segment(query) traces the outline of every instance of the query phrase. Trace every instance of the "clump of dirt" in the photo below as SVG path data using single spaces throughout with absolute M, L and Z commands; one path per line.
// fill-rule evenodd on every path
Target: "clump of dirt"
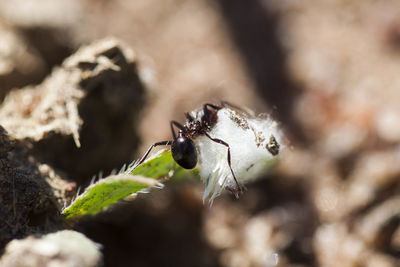
M 64 230 L 38 237 L 33 237 L 31 236 L 22 240 L 14 240 L 7 245 L 6 252 L 0 260 L 0 265 L 5 266 L 21 267 L 28 266 L 60 266 L 64 267 L 75 266 L 87 267 L 96 266 L 101 266 L 101 262 L 102 256 L 100 250 L 100 246 L 87 238 L 83 234 L 68 230 Z
M 134 53 L 115 39 L 105 39 L 82 48 L 66 60 L 41 84 L 14 90 L 9 93 L 0 107 L 1 136 L 0 165 L 0 208 L 2 224 L 0 245 L 2 247 L 13 238 L 20 238 L 33 233 L 45 233 L 66 227 L 60 213 L 63 206 L 67 204 L 76 193 L 77 184 L 83 183 L 99 171 L 115 168 L 130 160 L 132 150 L 136 147 L 138 142 L 134 128 L 134 122 L 140 108 L 144 104 L 145 93 L 137 73 Z
M 130 155 L 138 143 L 137 135 L 134 129 L 136 118 L 141 107 L 144 103 L 144 89 L 138 77 L 134 53 L 115 40 L 108 39 L 80 49 L 73 55 L 65 60 L 61 66 L 55 69 L 49 77 L 40 85 L 27 87 L 12 91 L 6 98 L 0 109 L 0 120 L 11 135 L 20 140 L 28 140 L 34 146 L 31 150 L 33 156 L 38 159 L 66 172 L 77 181 L 88 178 L 102 170 L 108 171 L 130 160 Z
M 62 227 L 63 223 L 59 213 L 61 203 L 67 199 L 59 195 L 56 197 L 53 190 L 61 190 L 68 182 L 61 180 L 59 176 L 53 176 L 42 174 L 39 169 L 40 165 L 34 158 L 30 157 L 28 151 L 26 143 L 10 138 L 1 126 L 0 140 L 2 149 L 0 155 L 0 216 L 2 223 L 0 230 L 0 247 L 2 248 L 9 241 L 15 238 L 21 238 L 29 234 L 56 230 Z M 57 180 L 60 186 L 52 188 L 45 180 Z

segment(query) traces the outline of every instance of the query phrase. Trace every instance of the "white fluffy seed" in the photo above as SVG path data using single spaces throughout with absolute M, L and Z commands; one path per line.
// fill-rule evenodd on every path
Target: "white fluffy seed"
M 218 118 L 217 122 L 208 133 L 213 138 L 218 138 L 229 144 L 231 152 L 231 165 L 234 172 L 240 183 L 244 183 L 248 181 L 256 178 L 263 172 L 270 161 L 275 159 L 276 152 L 273 148 L 278 149 L 281 142 L 282 135 L 278 128 L 278 124 L 270 118 L 255 117 L 227 108 L 223 108 L 217 112 Z M 227 147 L 210 140 L 206 135 L 201 135 L 195 139 L 199 154 L 200 171 L 200 175 L 206 186 L 203 197 L 203 201 L 208 198 L 212 202 L 226 187 L 233 188 L 237 188 L 236 184 L 229 168 L 227 158 Z M 276 143 L 273 142 L 275 138 Z

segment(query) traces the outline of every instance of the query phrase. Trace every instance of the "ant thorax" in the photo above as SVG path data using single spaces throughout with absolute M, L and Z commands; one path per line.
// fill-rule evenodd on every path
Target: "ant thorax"
M 215 120 L 212 125 L 207 131 L 208 135 L 213 138 L 217 138 L 229 144 L 231 153 L 231 165 L 232 169 L 240 183 L 244 183 L 261 175 L 265 169 L 271 162 L 279 152 L 282 135 L 278 128 L 278 124 L 269 117 L 257 117 L 225 107 L 215 111 Z M 198 134 L 194 141 L 197 147 L 200 166 L 200 175 L 206 186 L 203 199 L 209 198 L 211 201 L 223 191 L 223 189 L 227 189 L 233 192 L 239 191 L 238 185 L 235 181 L 227 162 L 227 147 L 211 140 L 203 134 Z M 200 111 L 194 114 L 197 122 L 204 122 L 204 114 Z
M 192 117 L 187 119 L 184 125 L 184 130 L 186 135 L 191 138 L 195 138 L 200 135 L 204 134 L 204 132 L 208 132 L 214 126 L 217 121 L 218 117 L 217 116 L 217 110 L 208 110 L 208 116 L 205 115 L 204 110 L 205 109 L 200 109 L 193 111 L 188 114 L 187 117 Z

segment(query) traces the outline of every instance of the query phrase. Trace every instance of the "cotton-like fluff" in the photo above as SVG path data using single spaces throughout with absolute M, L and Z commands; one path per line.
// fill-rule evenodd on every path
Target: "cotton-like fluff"
M 220 139 L 229 144 L 231 152 L 231 166 L 239 183 L 244 183 L 252 179 L 257 178 L 267 165 L 273 161 L 278 153 L 282 135 L 278 128 L 277 123 L 270 118 L 255 117 L 224 107 L 217 112 L 218 118 L 217 122 L 208 133 L 211 137 Z M 224 188 L 238 188 L 229 168 L 227 157 L 228 147 L 210 140 L 207 136 L 201 135 L 196 138 L 195 142 L 199 153 L 200 175 L 206 186 L 203 197 L 203 201 L 209 197 L 210 203 L 222 192 Z

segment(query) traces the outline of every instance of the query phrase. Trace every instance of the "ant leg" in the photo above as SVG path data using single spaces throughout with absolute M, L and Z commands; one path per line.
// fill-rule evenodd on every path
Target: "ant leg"
M 175 121 L 170 121 L 171 133 L 172 131 L 173 139 L 175 140 L 177 139 L 176 134 L 173 127 L 175 124 L 175 128 L 176 127 L 181 130 L 184 130 L 184 126 L 179 123 Z
M 157 142 L 150 146 L 149 148 L 136 165 L 130 169 L 129 172 L 133 171 L 135 168 L 141 164 L 142 164 L 149 154 L 154 147 L 164 145 L 171 145 L 173 141 L 169 140 L 170 141 L 165 141 Z M 170 124 L 173 137 L 174 140 L 176 140 L 176 136 L 175 132 L 173 128 L 174 125 L 181 130 L 185 128 L 179 123 L 175 121 L 171 121 Z
M 255 116 L 254 112 L 247 108 L 243 108 L 231 103 L 227 101 L 223 101 L 225 100 L 221 101 L 221 106 L 224 107 L 229 107 L 237 110 L 246 114 L 250 116 Z
M 130 169 L 132 170 L 129 170 L 129 173 L 135 169 L 138 166 L 143 163 L 153 148 L 157 146 L 166 145 L 171 145 L 172 143 L 172 141 L 160 141 L 162 142 L 157 142 L 150 146 L 149 148 L 139 161 L 135 166 Z
M 193 121 L 195 119 L 187 112 L 185 112 L 185 114 L 186 118 L 190 121 Z
M 152 149 L 154 147 L 162 145 L 171 145 L 173 141 L 160 141 L 162 142 L 157 142 L 151 146 L 150 147 L 146 152 L 142 158 L 140 160 L 136 166 L 140 165 L 145 160 Z M 176 136 L 175 132 L 173 128 L 173 124 L 174 125 L 178 128 L 182 130 L 184 127 L 179 123 L 175 121 L 171 121 L 170 124 L 171 129 L 174 141 L 175 139 L 176 141 Z
M 150 147 L 146 152 L 142 158 L 140 160 L 136 166 L 140 165 L 145 160 L 152 149 L 154 147 L 162 145 L 171 145 L 173 141 L 160 141 L 162 142 L 157 142 L 151 146 Z M 175 121 L 170 121 L 171 129 L 173 135 L 173 139 L 176 140 L 176 136 L 175 132 L 173 128 L 173 125 L 180 129 L 183 129 L 183 126 L 177 122 Z
M 229 144 L 220 139 L 214 138 L 212 138 L 209 134 L 205 132 L 205 135 L 210 139 L 215 142 L 223 145 L 227 147 L 228 149 L 227 157 L 228 165 L 229 167 L 237 187 L 236 189 L 232 188 L 226 188 L 234 194 L 237 199 L 239 197 L 239 193 L 243 193 L 241 192 L 245 191 L 245 187 L 241 184 L 238 181 L 235 175 L 231 166 L 231 157 L 230 148 Z
M 205 113 L 206 112 L 208 111 L 207 107 L 208 107 L 212 108 L 216 110 L 219 110 L 223 107 L 219 106 L 213 104 L 207 103 L 203 105 L 203 109 Z

